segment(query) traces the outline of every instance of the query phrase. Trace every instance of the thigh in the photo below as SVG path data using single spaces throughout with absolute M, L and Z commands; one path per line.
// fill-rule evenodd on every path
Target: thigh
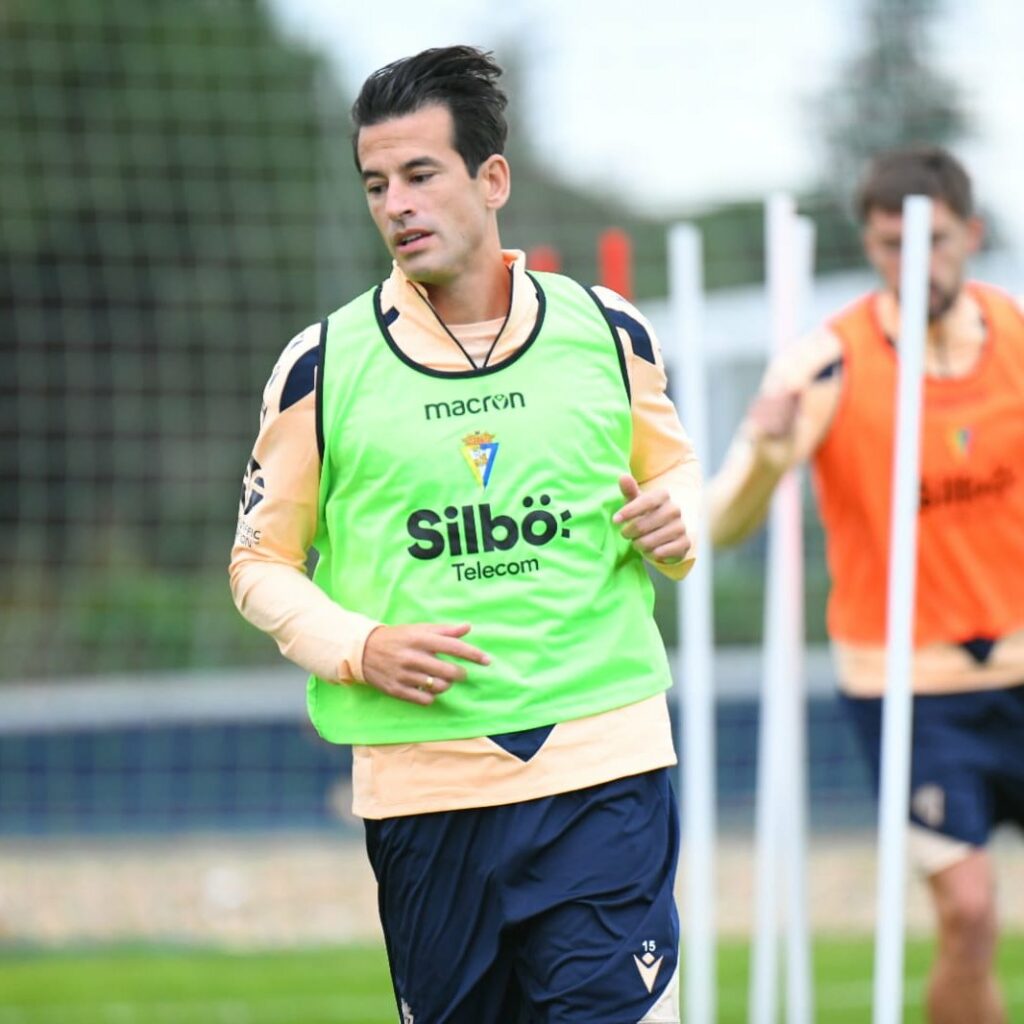
M 499 868 L 493 843 L 492 810 L 439 813 L 365 822 L 368 854 L 378 882 L 378 901 L 400 1020 L 425 1024 L 519 1024 L 525 1009 L 520 987 L 513 970 L 513 956 L 502 911 Z
M 996 748 L 994 752 L 993 783 L 995 794 L 995 820 L 1012 822 L 1024 830 L 1024 686 L 1015 686 L 998 694 L 993 711 L 994 727 L 991 731 Z
M 990 779 L 992 752 L 985 725 L 987 714 L 986 693 L 914 697 L 913 703 L 913 725 L 910 774 L 910 820 L 921 828 L 973 846 L 982 846 L 986 843 L 995 819 L 994 794 Z M 877 787 L 880 770 L 882 715 L 882 699 L 843 697 L 843 703 L 855 724 Z
M 539 847 L 524 865 L 524 879 L 514 887 L 513 913 L 519 919 L 516 968 L 532 1012 L 531 1020 L 550 1024 L 636 1024 L 640 1021 L 678 1023 L 678 968 L 679 922 L 673 893 L 678 855 L 678 818 L 667 770 L 632 777 L 564 796 L 546 823 L 548 833 L 538 832 Z
M 994 925 L 996 882 L 994 866 L 988 851 L 975 849 L 969 855 L 948 868 L 929 877 L 928 881 L 940 923 L 991 918 Z
M 367 848 L 379 887 L 378 899 L 399 1010 L 418 1024 L 631 1024 L 642 1022 L 674 1024 L 678 1021 L 677 970 L 679 928 L 673 893 L 678 847 L 678 821 L 667 769 L 548 798 L 499 807 L 366 822 Z
M 991 716 L 990 693 L 980 692 L 915 698 L 914 710 L 910 805 L 912 822 L 978 848 L 987 843 L 996 818 L 995 799 L 992 776 L 994 750 L 989 735 Z

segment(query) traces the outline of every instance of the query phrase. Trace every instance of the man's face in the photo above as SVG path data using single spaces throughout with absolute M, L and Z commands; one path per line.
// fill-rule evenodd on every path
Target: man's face
M 486 253 L 489 245 L 498 247 L 494 211 L 503 205 L 508 193 L 507 165 L 502 156 L 492 156 L 480 166 L 476 177 L 471 177 L 461 156 L 454 148 L 454 126 L 448 107 L 436 104 L 359 130 L 357 153 L 370 213 L 395 261 L 410 279 L 426 285 L 451 285 Z
M 929 270 L 929 321 L 934 322 L 940 319 L 954 304 L 963 284 L 965 263 L 981 244 L 982 226 L 977 218 L 963 220 L 941 200 L 933 200 L 933 206 L 930 265 Z M 866 257 L 881 277 L 887 289 L 898 295 L 901 269 L 900 264 L 903 230 L 902 213 L 893 213 L 874 207 L 869 212 L 862 235 Z

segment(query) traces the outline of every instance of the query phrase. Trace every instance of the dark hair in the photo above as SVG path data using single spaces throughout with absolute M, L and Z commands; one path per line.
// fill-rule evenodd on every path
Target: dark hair
M 352 142 L 357 166 L 359 129 L 415 112 L 425 106 L 435 104 L 446 106 L 452 116 L 454 127 L 453 146 L 462 158 L 470 175 L 475 177 L 481 163 L 492 155 L 503 154 L 508 128 L 504 113 L 508 98 L 496 83 L 503 72 L 491 53 L 469 46 L 460 45 L 429 49 L 389 64 L 370 75 L 364 83 L 351 111 L 354 130 Z
M 972 184 L 962 164 L 946 150 L 934 145 L 916 145 L 880 153 L 871 162 L 856 194 L 855 213 L 863 224 L 874 207 L 892 213 L 901 211 L 904 198 L 909 195 L 918 194 L 941 200 L 960 218 L 966 220 L 973 215 Z

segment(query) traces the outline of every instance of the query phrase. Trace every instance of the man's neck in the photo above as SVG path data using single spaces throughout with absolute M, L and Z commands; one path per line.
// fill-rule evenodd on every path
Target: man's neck
M 511 296 L 511 274 L 500 254 L 498 259 L 471 275 L 462 275 L 454 282 L 443 284 L 423 284 L 424 289 L 429 300 L 440 319 L 446 324 L 471 324 L 503 317 L 508 313 Z
M 931 376 L 950 377 L 964 376 L 976 366 L 987 336 L 987 329 L 980 306 L 967 289 L 962 288 L 952 306 L 940 317 L 929 323 L 926 339 L 926 372 Z M 891 292 L 882 292 L 879 310 L 881 324 L 888 337 L 895 339 L 899 337 L 899 307 L 897 297 Z

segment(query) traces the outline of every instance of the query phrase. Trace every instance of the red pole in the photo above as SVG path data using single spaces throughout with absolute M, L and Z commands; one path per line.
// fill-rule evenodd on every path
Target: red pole
M 617 228 L 610 228 L 601 233 L 598 240 L 598 277 L 601 284 L 616 292 L 626 299 L 633 300 L 632 256 L 632 246 L 630 236 L 624 231 Z
M 559 272 L 561 268 L 561 257 L 559 252 L 555 247 L 548 245 L 538 245 L 527 251 L 527 267 L 538 272 Z

